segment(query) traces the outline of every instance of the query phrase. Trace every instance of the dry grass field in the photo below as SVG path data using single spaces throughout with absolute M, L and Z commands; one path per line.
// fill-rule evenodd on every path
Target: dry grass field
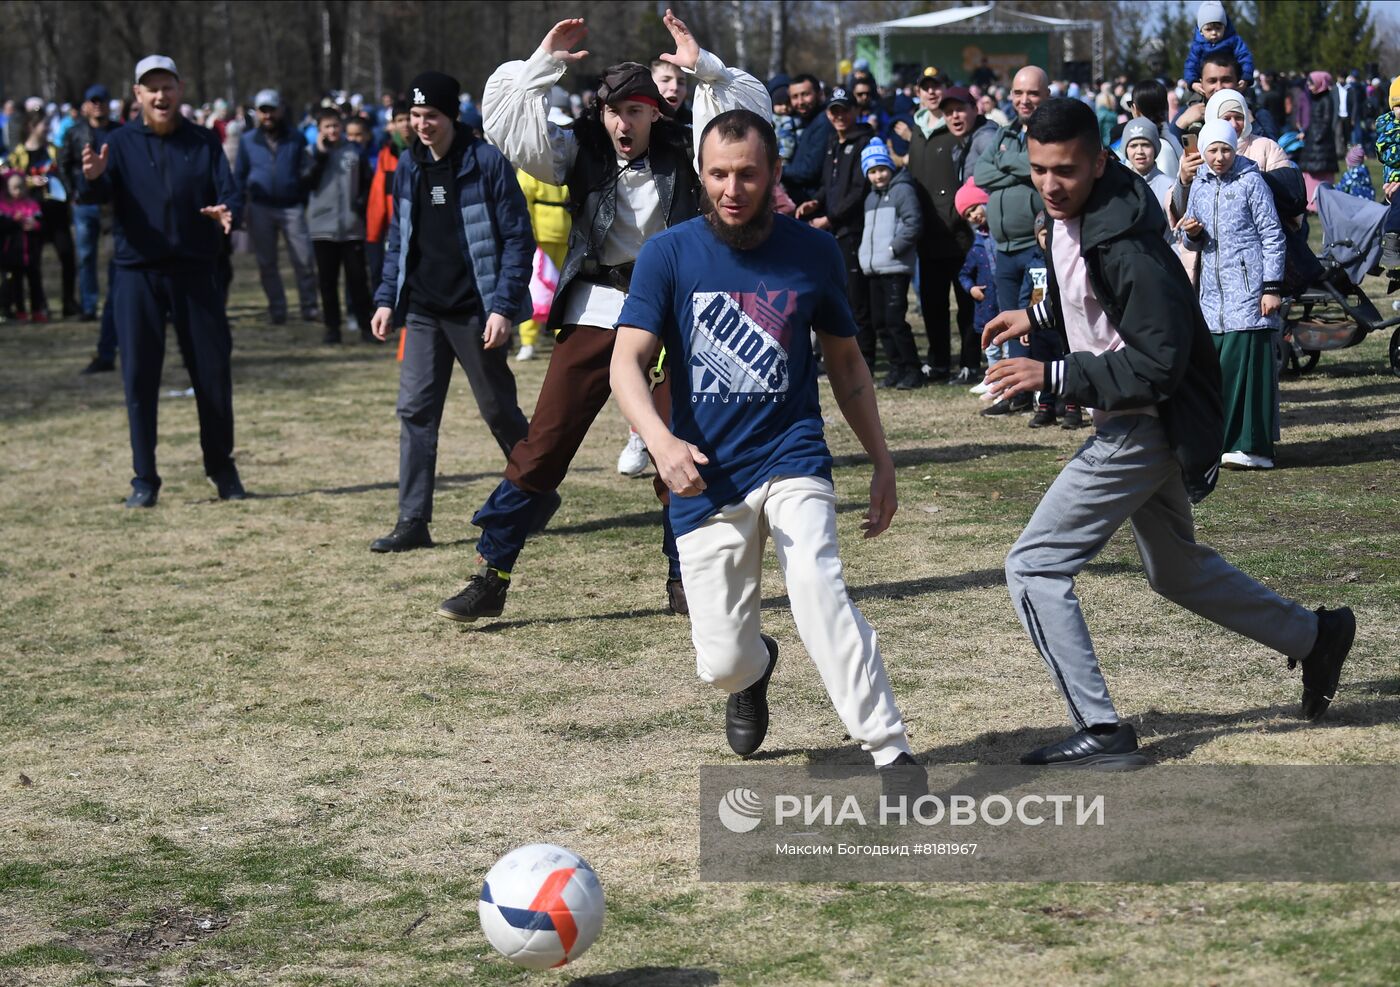
M 696 874 L 697 766 L 731 761 L 723 736 L 723 695 L 696 681 L 686 620 L 665 613 L 657 508 L 649 484 L 614 472 L 626 425 L 606 410 L 577 460 L 552 527 L 525 550 L 503 618 L 467 628 L 431 613 L 470 573 L 476 529 L 468 522 L 503 466 L 459 373 L 444 422 L 433 551 L 372 556 L 366 545 L 395 522 L 397 366 L 385 348 L 319 346 L 319 326 L 267 326 L 252 266 L 241 257 L 233 304 L 238 462 L 252 499 L 221 504 L 202 474 L 192 399 L 162 398 L 161 502 L 154 511 L 123 511 L 130 460 L 119 378 L 78 376 L 95 332 L 89 325 L 0 326 L 0 984 L 659 985 L 1383 983 L 1400 982 L 1400 889 L 1388 884 L 990 885 L 701 884 Z M 1159 764 L 1400 762 L 1400 465 L 1400 383 L 1385 367 L 1387 335 L 1324 357 L 1313 373 L 1286 383 L 1278 470 L 1228 476 L 1196 515 L 1201 537 L 1269 584 L 1309 605 L 1352 605 L 1361 626 L 1336 704 L 1320 727 L 1295 719 L 1300 683 L 1278 656 L 1190 616 L 1150 594 L 1125 531 L 1079 581 L 1115 697 Z M 881 407 L 899 468 L 901 510 L 891 531 L 874 541 L 857 537 L 869 474 L 853 436 L 828 400 L 847 578 L 880 637 L 917 754 L 930 763 L 1001 763 L 1065 730 L 1064 711 L 1007 600 L 1000 564 L 1042 492 L 1086 433 L 1027 430 L 1024 417 L 987 421 L 963 389 L 882 392 Z M 479 933 L 475 904 L 483 873 L 501 852 L 540 839 L 573 847 L 598 869 L 610 903 L 603 935 L 588 955 L 562 971 L 529 975 L 496 956 Z M 776 569 L 769 568 L 764 625 L 783 645 L 766 756 L 778 762 L 859 761 L 797 641 Z M 546 364 L 516 364 L 528 412 Z M 163 390 L 188 386 L 172 339 Z

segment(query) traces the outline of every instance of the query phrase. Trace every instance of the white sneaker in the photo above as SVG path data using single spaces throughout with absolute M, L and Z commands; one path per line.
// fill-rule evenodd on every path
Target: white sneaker
M 1228 469 L 1239 470 L 1267 470 L 1275 468 L 1272 458 L 1240 451 L 1224 453 L 1221 458 L 1221 466 Z
M 637 476 L 646 470 L 650 462 L 646 446 L 641 436 L 635 432 L 630 432 L 627 442 L 618 459 L 617 469 L 620 474 L 633 477 Z
M 988 386 L 985 380 L 969 389 L 969 393 L 979 396 L 985 394 L 988 390 Z
M 515 358 L 516 362 L 525 362 L 533 359 L 535 352 L 534 346 L 530 345 L 521 345 Z

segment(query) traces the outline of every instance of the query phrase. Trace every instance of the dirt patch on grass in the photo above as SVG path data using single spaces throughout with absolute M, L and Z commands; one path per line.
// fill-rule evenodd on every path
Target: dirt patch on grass
M 104 970 L 128 972 L 144 969 L 154 963 L 159 965 L 167 954 L 204 942 L 230 925 L 233 917 L 219 912 L 167 906 L 159 908 L 148 920 L 125 932 L 107 931 L 70 937 L 68 944 L 87 954 L 98 967 Z

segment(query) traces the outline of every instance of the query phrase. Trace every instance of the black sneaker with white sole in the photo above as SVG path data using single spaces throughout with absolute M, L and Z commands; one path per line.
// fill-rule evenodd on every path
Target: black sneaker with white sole
M 1356 624 L 1353 611 L 1346 606 L 1332 611 L 1322 606 L 1316 611 L 1318 618 L 1318 633 L 1313 649 L 1302 661 L 1303 690 L 1300 714 L 1303 718 L 1314 722 L 1322 718 L 1336 694 L 1342 667 L 1354 642 Z M 1289 668 L 1296 664 L 1290 659 Z
M 747 756 L 758 750 L 766 736 L 770 721 L 767 690 L 778 657 L 778 646 L 775 640 L 766 635 L 760 635 L 769 653 L 768 665 L 760 679 L 745 689 L 729 695 L 726 712 L 726 731 L 728 743 L 733 751 L 741 756 Z
M 1096 733 L 1089 729 L 1082 730 L 1063 740 L 1031 751 L 1021 757 L 1020 762 L 1025 765 L 1072 768 L 1083 768 L 1105 771 L 1133 770 L 1147 765 L 1148 759 L 1139 752 L 1135 730 L 1131 724 L 1119 723 L 1114 731 Z
M 457 594 L 443 601 L 436 610 L 436 614 L 451 620 L 468 623 L 484 617 L 496 617 L 502 614 L 510 581 L 489 567 L 483 567 L 480 572 L 472 576 L 464 588 Z

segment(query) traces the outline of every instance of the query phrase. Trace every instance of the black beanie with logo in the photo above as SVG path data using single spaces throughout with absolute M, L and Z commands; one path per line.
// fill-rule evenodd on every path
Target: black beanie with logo
M 409 97 L 408 101 L 410 106 L 427 106 L 437 109 L 452 120 L 457 118 L 459 111 L 460 85 L 455 78 L 438 71 L 426 71 L 415 77 L 409 87 Z

